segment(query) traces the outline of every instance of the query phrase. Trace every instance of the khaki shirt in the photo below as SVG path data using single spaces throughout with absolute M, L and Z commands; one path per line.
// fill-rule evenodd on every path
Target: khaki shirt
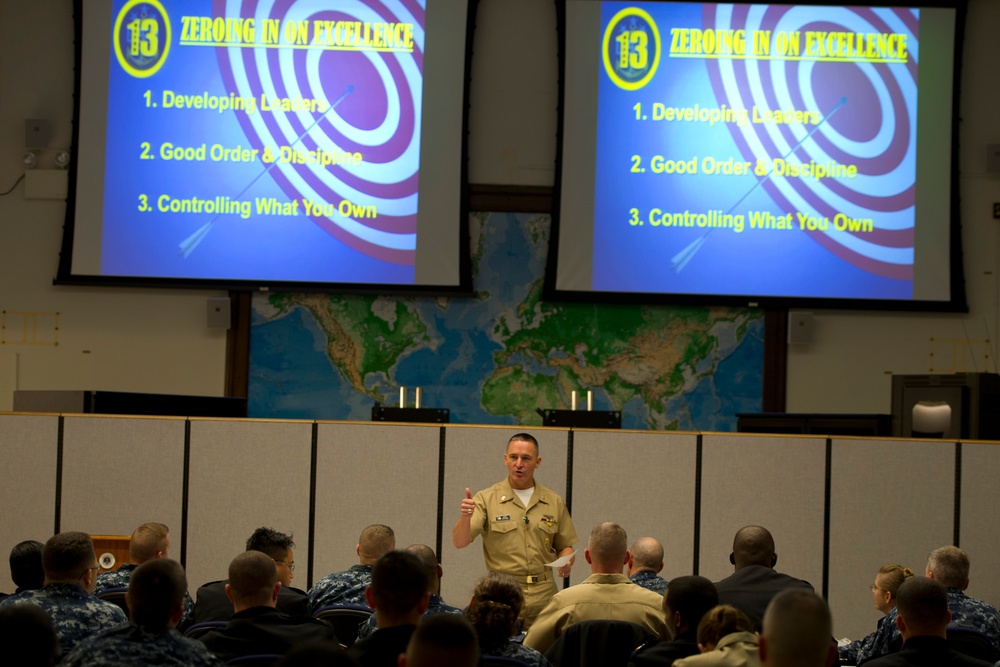
M 558 552 L 575 544 L 578 539 L 569 513 L 561 497 L 551 490 L 537 483 L 526 508 L 510 486 L 509 480 L 505 480 L 477 493 L 474 498 L 476 506 L 470 522 L 472 539 L 482 534 L 485 563 L 488 570 L 508 573 L 518 578 L 523 585 L 526 575 L 554 576 L 551 569 L 543 566 L 557 558 Z

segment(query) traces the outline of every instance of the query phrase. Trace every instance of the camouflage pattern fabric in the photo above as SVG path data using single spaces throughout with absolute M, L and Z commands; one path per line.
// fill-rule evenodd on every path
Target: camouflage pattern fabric
M 629 578 L 632 582 L 647 589 L 662 595 L 664 594 L 670 582 L 664 579 L 657 574 L 649 570 L 642 570 Z
M 321 608 L 330 605 L 352 604 L 368 606 L 365 596 L 365 588 L 371 584 L 372 566 L 357 564 L 345 571 L 328 575 L 316 583 L 308 593 L 310 613 L 314 613 Z
M 60 664 L 69 667 L 131 667 L 150 666 L 221 667 L 224 663 L 209 652 L 200 642 L 182 637 L 176 630 L 169 629 L 153 632 L 132 624 L 110 630 L 82 641 Z

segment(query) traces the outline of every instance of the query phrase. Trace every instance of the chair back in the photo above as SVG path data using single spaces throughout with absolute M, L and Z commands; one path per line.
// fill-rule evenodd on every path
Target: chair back
M 569 627 L 545 653 L 545 657 L 556 667 L 626 667 L 633 651 L 642 644 L 659 639 L 654 633 L 640 625 L 626 621 L 608 620 L 595 620 L 577 623 Z
M 337 638 L 342 647 L 346 648 L 351 646 L 356 641 L 359 627 L 372 615 L 373 611 L 366 606 L 346 604 L 347 605 L 332 605 L 320 608 L 312 614 L 314 618 L 327 621 L 333 626 Z
M 196 639 L 213 630 L 220 629 L 226 627 L 228 623 L 227 621 L 207 621 L 194 624 L 188 627 L 184 633 L 185 637 L 193 639 Z
M 991 641 L 985 634 L 976 630 L 955 626 L 949 626 L 946 630 L 947 637 L 949 644 L 953 650 L 978 659 L 993 663 L 997 661 L 998 657 Z
M 108 588 L 96 595 L 97 598 L 114 604 L 121 608 L 125 613 L 128 618 L 129 610 L 126 597 L 127 587 Z

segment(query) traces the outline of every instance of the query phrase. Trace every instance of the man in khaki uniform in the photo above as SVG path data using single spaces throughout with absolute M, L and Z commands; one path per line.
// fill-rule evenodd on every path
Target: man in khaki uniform
M 473 496 L 469 488 L 461 504 L 461 513 L 453 528 L 453 545 L 459 549 L 468 546 L 476 536 L 482 535 L 484 556 L 488 570 L 509 573 L 521 583 L 526 605 L 521 614 L 523 628 L 529 627 L 539 612 L 557 591 L 552 569 L 544 566 L 560 557 L 572 554 L 577 537 L 570 515 L 562 499 L 558 494 L 534 481 L 534 472 L 541 464 L 537 440 L 529 434 L 521 433 L 513 436 L 508 443 L 504 459 L 509 474 L 505 480 Z M 569 577 L 572 562 L 558 568 L 558 577 Z

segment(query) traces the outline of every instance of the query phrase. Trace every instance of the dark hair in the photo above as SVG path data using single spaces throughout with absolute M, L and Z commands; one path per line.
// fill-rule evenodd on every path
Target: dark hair
M 690 575 L 672 578 L 664 595 L 664 602 L 671 612 L 676 612 L 680 614 L 682 622 L 696 628 L 705 614 L 718 604 L 719 600 L 717 591 L 712 581 L 702 576 Z
M 334 641 L 312 641 L 298 646 L 287 653 L 283 659 L 278 662 L 279 667 L 358 667 L 357 661 Z
M 418 624 L 410 639 L 407 651 L 407 665 L 418 667 L 429 665 L 440 667 L 445 664 L 458 666 L 478 664 L 480 653 L 477 635 L 469 622 L 460 616 L 452 614 L 435 614 L 425 619 Z
M 509 439 L 507 444 L 508 448 L 511 443 L 519 441 L 526 442 L 533 445 L 536 450 L 536 456 L 540 455 L 540 448 L 537 439 L 528 433 L 517 433 Z
M 523 593 L 516 579 L 510 574 L 499 572 L 490 572 L 479 580 L 474 589 L 472 601 L 464 613 L 478 634 L 480 645 L 483 649 L 492 650 L 505 644 L 509 638 L 517 634 L 517 621 L 523 605 Z
M 262 527 L 255 530 L 247 541 L 246 546 L 246 551 L 261 551 L 273 559 L 282 560 L 287 556 L 289 550 L 294 548 L 295 544 L 291 535 L 287 535 L 268 527 Z
M 402 550 L 394 550 L 387 553 L 378 560 L 373 567 L 372 573 L 371 592 L 377 609 L 392 617 L 402 616 L 416 609 L 420 601 L 430 588 L 429 573 L 426 564 L 415 554 Z
M 135 569 L 129 579 L 128 595 L 130 615 L 135 624 L 151 630 L 161 630 L 167 627 L 173 614 L 182 604 L 187 585 L 186 577 L 183 568 L 175 561 L 165 558 L 149 560 Z
M 949 624 L 949 612 L 947 592 L 944 585 L 933 579 L 925 577 L 911 577 L 902 583 L 897 592 L 897 613 L 913 630 L 924 631 L 942 629 Z
M 0 654 L 6 664 L 15 664 L 21 667 L 48 667 L 55 664 L 59 651 L 59 644 L 50 616 L 39 607 L 33 604 L 16 604 L 0 609 Z
M 17 592 L 37 589 L 43 586 L 45 574 L 42 565 L 42 559 L 43 543 L 33 540 L 27 540 L 17 544 L 12 548 L 9 558 L 11 577 L 17 588 Z
M 92 567 L 96 560 L 96 556 L 92 540 L 85 532 L 64 532 L 53 536 L 45 543 L 42 553 L 42 564 L 46 577 L 51 580 L 74 580 L 80 578 L 88 568 Z

